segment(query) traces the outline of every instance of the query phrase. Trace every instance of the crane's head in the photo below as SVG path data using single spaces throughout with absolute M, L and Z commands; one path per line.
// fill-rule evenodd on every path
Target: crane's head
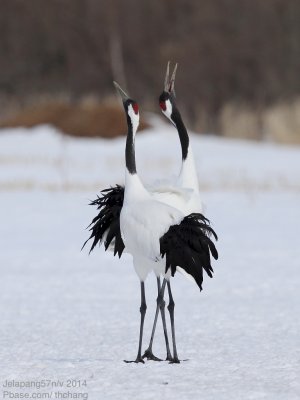
M 175 101 L 175 88 L 174 90 L 176 72 L 178 64 L 176 62 L 172 75 L 170 79 L 169 76 L 170 62 L 168 62 L 167 68 L 164 85 L 164 90 L 160 96 L 159 99 L 159 103 L 161 110 L 166 117 L 174 124 L 173 117 L 172 119 L 173 112 L 176 108 Z
M 125 112 L 127 117 L 127 121 L 130 122 L 134 130 L 136 130 L 139 124 L 139 107 L 136 101 L 130 98 L 129 97 L 126 93 L 120 86 L 117 82 L 113 81 L 114 85 L 122 100 Z

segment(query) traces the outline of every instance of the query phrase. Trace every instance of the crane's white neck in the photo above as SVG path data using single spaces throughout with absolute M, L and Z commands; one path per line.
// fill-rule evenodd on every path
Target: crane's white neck
M 124 200 L 125 204 L 128 200 L 130 203 L 134 200 L 139 199 L 146 198 L 150 196 L 140 179 L 137 173 L 135 174 L 130 174 L 126 168 L 125 175 L 125 185 Z
M 128 110 L 127 112 L 131 123 L 133 136 L 135 137 L 139 124 L 139 112 L 136 113 L 133 109 L 132 105 L 131 104 L 128 106 Z
M 180 186 L 188 188 L 192 188 L 194 191 L 199 192 L 199 186 L 197 172 L 196 168 L 192 149 L 190 145 L 189 144 L 188 153 L 186 159 L 183 159 L 182 162 L 180 173 L 178 179 Z

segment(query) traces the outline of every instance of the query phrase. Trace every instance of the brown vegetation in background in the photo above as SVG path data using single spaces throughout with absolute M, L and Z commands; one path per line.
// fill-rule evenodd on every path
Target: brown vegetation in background
M 53 0 L 49 1 L 33 0 L 1 0 L 0 25 L 0 96 L 22 99 L 32 96 L 49 93 L 55 96 L 65 92 L 73 99 L 77 100 L 90 93 L 96 95 L 100 102 L 113 92 L 112 79 L 118 80 L 125 89 L 145 107 L 158 111 L 157 98 L 161 91 L 165 67 L 168 60 L 179 62 L 176 86 L 179 105 L 190 127 L 201 131 L 226 133 L 232 129 L 238 137 L 240 128 L 250 136 L 265 137 L 263 124 L 254 122 L 266 110 L 279 110 L 277 104 L 288 108 L 300 95 L 299 67 L 300 63 L 300 0 L 142 0 Z M 294 138 L 300 142 L 300 129 Z M 275 122 L 274 117 L 267 125 L 271 127 Z M 260 131 L 250 133 L 257 126 Z M 288 119 L 281 117 L 281 123 Z
M 227 104 L 222 110 L 220 117 L 220 126 L 223 135 L 227 137 L 249 139 L 259 140 L 261 139 L 273 141 L 279 143 L 296 144 L 300 144 L 300 98 L 295 100 L 282 102 L 259 109 L 255 109 L 239 104 Z
M 263 123 L 263 131 L 266 139 L 271 139 L 279 143 L 300 144 L 300 99 L 296 99 L 295 101 L 277 104 L 269 108 L 265 111 Z
M 8 118 L 4 119 L 0 122 L 0 127 L 31 127 L 41 124 L 51 124 L 61 131 L 72 136 L 83 137 L 97 137 L 112 138 L 123 135 L 127 133 L 127 127 L 123 109 L 113 102 L 99 103 L 93 100 L 86 101 L 75 104 L 62 100 L 58 101 L 52 101 L 34 105 L 27 107 Z M 142 130 L 149 126 L 142 120 L 139 129 Z

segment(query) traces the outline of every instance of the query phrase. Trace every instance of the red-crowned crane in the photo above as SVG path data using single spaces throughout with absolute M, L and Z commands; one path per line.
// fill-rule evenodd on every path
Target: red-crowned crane
M 168 62 L 164 83 L 164 89 L 159 98 L 159 104 L 162 112 L 171 122 L 177 129 L 178 135 L 180 140 L 182 156 L 182 160 L 180 172 L 177 178 L 173 183 L 173 188 L 189 190 L 189 196 L 185 201 L 184 205 L 181 204 L 179 208 L 186 215 L 193 213 L 202 213 L 202 204 L 199 191 L 199 187 L 197 173 L 188 133 L 175 102 L 175 78 L 178 64 L 176 63 L 170 79 L 170 62 Z M 158 310 L 157 309 L 152 330 L 149 346 L 143 357 L 147 357 L 148 353 L 152 353 L 152 348 L 156 327 Z M 174 303 L 170 285 L 170 282 L 167 282 L 170 303 L 169 304 L 168 309 L 172 308 L 174 311 Z M 173 351 L 176 352 L 175 336 L 175 332 L 172 328 Z M 164 194 L 159 199 L 158 195 L 156 198 L 164 202 L 165 201 Z M 180 268 L 177 269 L 185 275 L 185 271 Z M 172 323 L 173 315 L 170 315 Z
M 165 278 L 158 296 L 158 305 L 162 304 L 164 290 L 167 282 L 169 291 L 170 301 L 169 307 L 171 322 L 174 353 L 172 357 L 167 346 L 167 359 L 175 363 L 179 362 L 176 349 L 174 321 L 174 306 L 169 280 L 171 275 L 174 276 L 177 268 L 192 276 L 201 290 L 203 278 L 203 269 L 212 277 L 212 269 L 210 259 L 210 253 L 217 259 L 217 252 L 210 236 L 217 237 L 206 218 L 201 213 L 194 213 L 187 215 L 180 207 L 184 197 L 180 191 L 175 190 L 175 195 L 170 192 L 169 204 L 158 200 L 153 192 L 149 192 L 142 183 L 138 176 L 135 161 L 135 136 L 139 122 L 139 113 L 137 103 L 128 97 L 116 82 L 115 85 L 122 98 L 127 120 L 128 130 L 125 154 L 126 165 L 125 174 L 125 187 L 124 196 L 120 186 L 104 191 L 103 196 L 91 204 L 97 204 L 100 211 L 92 222 L 92 233 L 89 239 L 94 238 L 91 251 L 98 242 L 104 241 L 106 250 L 113 241 L 114 253 L 120 256 L 125 248 L 133 257 L 133 263 L 141 284 L 141 313 L 139 347 L 135 362 L 144 362 L 141 352 L 144 320 L 146 312 L 145 287 L 145 279 L 150 271 L 154 271 L 158 278 L 161 274 Z M 146 358 L 154 359 L 151 348 L 151 353 Z

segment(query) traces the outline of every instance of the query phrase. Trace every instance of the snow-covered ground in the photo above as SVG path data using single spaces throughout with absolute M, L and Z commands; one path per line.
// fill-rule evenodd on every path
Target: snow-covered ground
M 300 202 L 300 149 L 199 136 L 192 137 L 207 216 L 211 219 L 220 239 L 218 245 L 220 260 L 214 263 L 215 279 L 205 279 L 203 292 L 179 274 L 173 279 L 179 357 L 189 360 L 177 365 L 147 361 L 145 365 L 125 364 L 122 359 L 134 359 L 137 349 L 139 318 L 139 284 L 128 255 L 118 259 L 100 249 L 89 256 L 87 250 L 79 251 L 88 233 L 84 229 L 96 212 L 88 203 L 102 187 L 123 181 L 124 138 L 111 141 L 67 138 L 45 125 L 28 131 L 21 129 L 0 131 L 0 269 L 1 273 L 0 332 L 0 383 L 2 392 L 6 380 L 25 381 L 59 380 L 64 384 L 59 390 L 66 397 L 56 397 L 58 389 L 47 388 L 8 389 L 16 393 L 51 394 L 52 398 L 82 398 L 86 392 L 91 400 L 134 399 L 246 399 L 295 400 L 300 398 L 300 320 L 300 251 L 299 240 Z M 137 137 L 138 167 L 145 181 L 166 177 L 177 172 L 180 158 L 179 143 L 173 128 L 153 119 L 154 128 Z M 149 338 L 156 297 L 154 276 L 149 276 L 146 285 L 148 306 L 145 330 L 145 346 Z M 155 343 L 155 354 L 162 357 L 165 353 L 160 325 Z M 67 379 L 86 380 L 87 385 L 71 389 L 67 387 Z

